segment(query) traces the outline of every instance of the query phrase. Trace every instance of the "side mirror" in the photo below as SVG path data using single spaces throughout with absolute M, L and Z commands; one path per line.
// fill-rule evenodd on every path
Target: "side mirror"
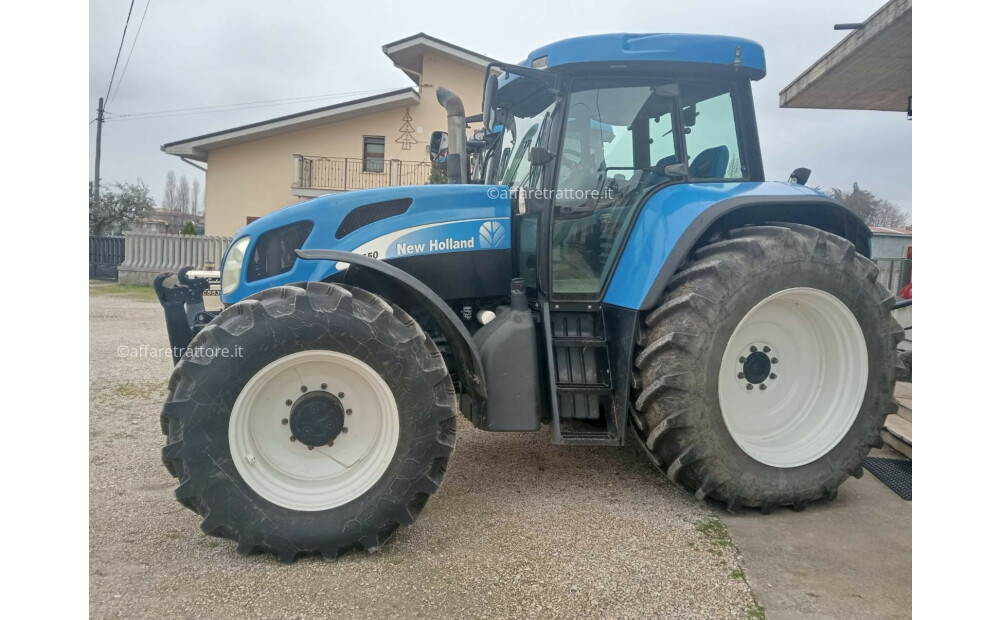
M 429 147 L 428 148 L 430 160 L 433 162 L 440 162 L 444 161 L 448 154 L 448 133 L 443 131 L 434 131 L 431 135 Z
M 495 73 L 491 71 L 488 75 L 484 87 L 482 120 L 487 132 L 492 132 L 496 122 L 496 113 L 494 107 L 498 85 L 498 79 Z
M 531 148 L 529 152 L 529 161 L 532 166 L 538 166 L 547 164 L 554 159 L 554 154 L 550 152 L 543 147 L 536 147 Z
M 807 168 L 796 168 L 791 174 L 788 182 L 804 186 L 808 181 L 811 174 L 811 170 Z
M 695 103 L 682 109 L 682 121 L 684 127 L 692 127 L 695 125 L 698 114 Z

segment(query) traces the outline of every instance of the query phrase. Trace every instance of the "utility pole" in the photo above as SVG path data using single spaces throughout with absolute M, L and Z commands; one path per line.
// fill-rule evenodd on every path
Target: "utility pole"
M 94 175 L 94 194 L 95 202 L 99 204 L 100 196 L 100 172 L 101 144 L 102 128 L 104 117 L 104 99 L 102 96 L 99 100 L 97 123 L 96 146 L 96 151 Z

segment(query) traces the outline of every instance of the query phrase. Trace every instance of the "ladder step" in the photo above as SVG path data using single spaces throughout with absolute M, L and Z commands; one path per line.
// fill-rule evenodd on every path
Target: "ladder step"
M 604 338 L 596 337 L 553 337 L 552 339 L 554 347 L 571 347 L 594 346 L 607 346 L 607 342 Z
M 619 445 L 617 437 L 613 434 L 608 432 L 563 431 L 561 434 L 563 444 L 602 445 Z
M 558 394 L 588 394 L 593 395 L 612 394 L 613 391 L 611 387 L 603 384 L 584 384 L 562 383 L 557 383 L 556 386 Z

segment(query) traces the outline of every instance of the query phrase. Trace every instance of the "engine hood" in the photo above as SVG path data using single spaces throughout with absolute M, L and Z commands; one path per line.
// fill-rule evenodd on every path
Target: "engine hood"
M 281 272 L 261 277 L 258 267 L 261 255 L 270 249 L 286 256 L 295 249 L 279 244 L 270 246 L 281 233 L 280 229 L 309 221 L 312 226 L 300 249 L 340 250 L 358 253 L 382 260 L 406 256 L 510 248 L 510 202 L 506 195 L 506 187 L 477 185 L 425 185 L 374 189 L 324 196 L 278 210 L 247 225 L 234 236 L 234 244 L 245 238 L 249 239 L 237 287 L 221 298 L 228 305 L 261 290 L 294 282 L 324 280 L 346 266 L 328 261 L 309 261 L 293 258 L 287 260 L 291 267 Z M 275 270 L 269 266 L 267 275 Z

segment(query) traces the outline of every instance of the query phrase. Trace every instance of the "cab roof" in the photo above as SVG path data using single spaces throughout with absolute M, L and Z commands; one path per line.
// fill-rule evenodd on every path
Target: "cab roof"
M 643 34 L 617 33 L 576 37 L 555 42 L 532 51 L 520 65 L 527 67 L 550 68 L 585 63 L 678 62 L 712 64 L 734 66 L 749 70 L 752 79 L 761 79 L 766 73 L 764 53 L 761 45 L 748 39 L 727 36 L 690 34 L 656 33 Z

